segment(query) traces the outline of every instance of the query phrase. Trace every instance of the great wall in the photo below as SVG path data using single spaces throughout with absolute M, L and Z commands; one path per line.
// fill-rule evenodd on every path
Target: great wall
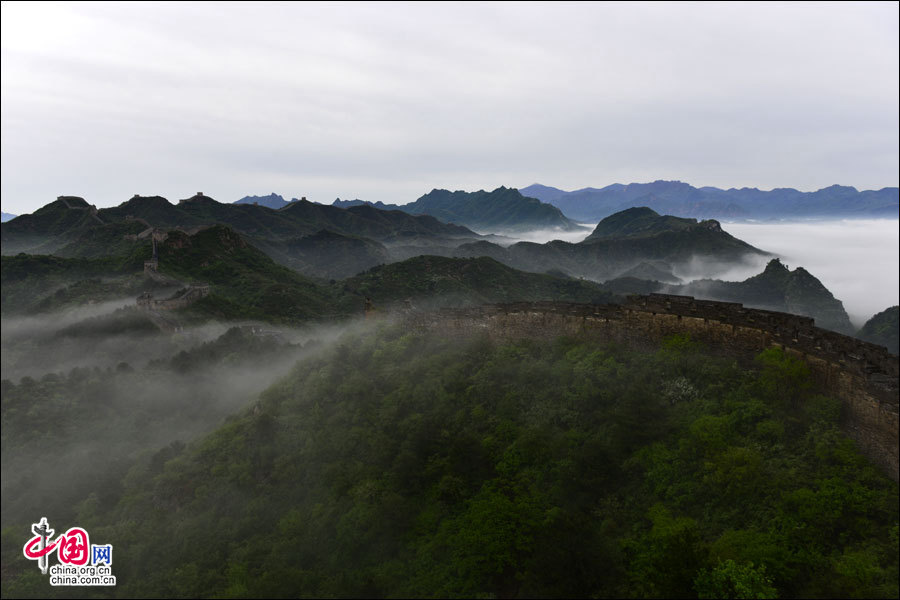
M 182 331 L 183 327 L 175 317 L 170 314 L 164 314 L 159 311 L 172 311 L 184 308 L 209 295 L 211 287 L 207 284 L 195 282 L 177 291 L 172 297 L 160 300 L 154 298 L 152 293 L 146 291 L 136 298 L 136 305 L 138 309 L 145 311 L 150 318 L 162 331 L 175 332 Z M 179 284 L 179 281 L 159 272 L 158 243 L 162 243 L 168 238 L 168 234 L 162 229 L 151 227 L 144 219 L 135 219 L 129 215 L 131 219 L 147 224 L 149 228 L 140 233 L 135 239 L 145 239 L 150 236 L 152 248 L 152 254 L 150 259 L 144 262 L 144 274 L 152 280 L 165 285 Z
M 99 217 L 99 212 L 95 205 L 90 205 L 82 198 L 74 196 L 58 196 L 57 200 L 61 202 L 70 210 L 79 210 L 88 211 L 88 214 L 96 221 L 101 224 L 105 224 L 103 220 Z M 78 202 L 85 203 L 82 205 L 72 205 L 72 202 Z
M 409 315 L 411 325 L 436 331 L 445 335 L 484 332 L 498 339 L 541 338 L 580 334 L 614 342 L 640 346 L 655 343 L 669 335 L 687 333 L 694 339 L 714 347 L 717 352 L 748 360 L 766 348 L 777 347 L 805 361 L 818 385 L 842 401 L 842 427 L 868 457 L 897 482 L 900 463 L 898 448 L 898 357 L 887 352 L 885 348 L 844 335 L 815 327 L 813 319 L 784 313 L 747 308 L 738 303 L 697 300 L 692 297 L 653 294 L 645 296 L 633 296 L 621 305 L 592 305 L 549 302 L 502 304 Z

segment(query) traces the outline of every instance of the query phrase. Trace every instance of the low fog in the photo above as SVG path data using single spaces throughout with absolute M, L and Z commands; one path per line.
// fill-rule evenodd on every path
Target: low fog
M 843 304 L 853 324 L 859 328 L 875 314 L 900 302 L 900 247 L 900 220 L 847 220 L 808 222 L 762 223 L 723 223 L 723 228 L 734 236 L 762 249 L 776 254 L 792 269 L 802 266 L 821 281 Z
M 487 235 L 491 233 L 503 236 L 508 239 L 496 242 L 503 246 L 507 246 L 517 242 L 524 241 L 543 244 L 550 241 L 559 240 L 572 243 L 577 243 L 582 241 L 593 232 L 597 224 L 580 224 L 584 228 L 570 231 L 556 228 L 515 232 L 478 232 Z
M 110 300 L 106 302 L 80 305 L 66 310 L 32 316 L 21 316 L 13 318 L 2 317 L 2 336 L 4 340 L 45 335 L 86 319 L 110 314 L 118 309 L 135 304 L 134 297 L 124 297 L 119 299 Z
M 51 520 L 72 520 L 82 508 L 69 505 L 70 500 L 96 493 L 102 503 L 108 481 L 119 481 L 142 455 L 146 461 L 173 443 L 178 447 L 221 425 L 231 415 L 253 408 L 261 392 L 285 376 L 298 361 L 338 339 L 345 332 L 368 326 L 363 322 L 292 329 L 261 324 L 262 334 L 223 335 L 235 324 L 214 322 L 176 334 L 148 333 L 59 339 L 55 334 L 62 328 L 90 318 L 112 314 L 122 304 L 111 302 L 85 309 L 67 310 L 37 320 L 31 317 L 3 319 L 3 386 L 2 525 L 46 515 Z M 45 511 L 36 517 L 28 512 L 36 506 Z
M 749 253 L 742 256 L 740 262 L 730 261 L 717 261 L 707 256 L 694 256 L 687 262 L 672 264 L 672 273 L 685 283 L 700 279 L 718 279 L 724 281 L 742 281 L 762 272 L 772 257 Z
M 225 324 L 212 323 L 192 328 L 177 336 L 165 335 L 155 331 L 141 331 L 82 336 L 64 335 L 69 328 L 87 323 L 94 319 L 124 314 L 140 314 L 135 310 L 133 297 L 33 316 L 2 317 L 2 378 L 16 381 L 25 376 L 40 377 L 48 373 L 64 374 L 75 368 L 111 368 L 124 361 L 133 367 L 140 367 L 150 361 L 216 338 L 228 330 Z

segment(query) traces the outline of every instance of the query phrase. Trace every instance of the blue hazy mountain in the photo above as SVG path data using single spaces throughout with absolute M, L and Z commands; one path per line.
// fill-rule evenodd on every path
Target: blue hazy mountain
M 268 207 L 276 210 L 288 205 L 290 202 L 284 200 L 284 198 L 278 194 L 272 193 L 266 196 L 246 196 L 234 202 L 234 204 L 253 204 Z
M 660 181 L 649 183 L 615 184 L 600 188 L 588 188 L 572 191 L 566 191 L 535 183 L 521 190 L 523 194 L 556 206 L 569 218 L 584 222 L 592 222 L 634 206 L 646 206 L 660 213 L 688 217 L 732 220 L 755 219 L 843 218 L 897 218 L 900 211 L 900 188 L 890 187 L 879 190 L 858 191 L 855 187 L 835 185 L 812 192 L 802 192 L 792 188 L 781 188 L 765 191 L 756 188 L 724 189 L 712 187 L 697 188 L 679 181 Z
M 2 214 L 2 220 L 0 220 L 0 222 L 6 222 L 15 218 L 16 218 L 17 215 L 7 213 L 0 211 L 0 214 Z

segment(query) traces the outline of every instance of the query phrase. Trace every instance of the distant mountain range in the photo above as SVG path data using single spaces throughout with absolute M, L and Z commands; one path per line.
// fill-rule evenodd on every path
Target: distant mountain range
M 615 184 L 600 188 L 586 188 L 574 191 L 567 191 L 539 184 L 533 184 L 520 190 L 523 195 L 535 198 L 559 208 L 568 218 L 583 222 L 595 222 L 611 214 L 636 206 L 646 206 L 661 213 L 698 218 L 714 218 L 724 220 L 834 218 L 898 218 L 900 214 L 900 188 L 890 187 L 875 191 L 858 191 L 854 187 L 834 185 L 814 192 L 802 192 L 788 187 L 765 191 L 754 188 L 729 189 L 725 190 L 713 187 L 696 188 L 681 181 L 660 181 L 649 183 Z
M 126 254 L 141 246 L 149 247 L 148 236 L 153 228 L 193 230 L 218 224 L 227 225 L 279 263 L 305 275 L 331 279 L 343 279 L 377 265 L 391 263 L 422 255 L 475 258 L 487 256 L 516 269 L 539 273 L 555 272 L 570 277 L 582 277 L 599 281 L 617 277 L 645 263 L 662 262 L 673 267 L 688 261 L 706 261 L 714 273 L 751 255 L 766 256 L 764 252 L 730 236 L 720 228 L 718 222 L 662 216 L 648 208 L 632 208 L 603 220 L 586 240 L 576 244 L 558 241 L 542 244 L 522 242 L 505 247 L 460 225 L 443 223 L 431 215 L 379 209 L 365 203 L 343 208 L 304 201 L 291 202 L 277 210 L 248 203 L 224 204 L 200 193 L 174 204 L 159 196 L 136 196 L 114 208 L 97 209 L 80 197 L 61 197 L 29 215 L 22 216 L 2 226 L 2 250 L 4 254 L 26 253 L 88 258 L 111 254 Z M 550 216 L 542 223 L 570 226 L 558 209 L 521 196 L 517 191 L 502 187 L 492 193 L 433 192 L 417 200 L 416 210 L 481 211 L 483 221 L 509 225 L 514 222 L 501 218 L 503 210 L 512 206 L 525 210 L 516 222 L 522 224 L 528 214 Z M 632 274 L 660 272 L 644 267 Z
M 359 200 L 347 201 L 336 200 L 332 205 L 345 208 L 365 204 L 384 210 L 399 210 L 415 215 L 429 215 L 445 222 L 458 224 L 478 230 L 497 232 L 512 232 L 541 229 L 557 229 L 563 231 L 579 230 L 579 225 L 568 218 L 557 208 L 532 197 L 525 197 L 517 189 L 501 187 L 489 192 L 482 190 L 474 192 L 440 190 L 435 189 L 409 204 L 397 205 L 364 202 Z
M 0 222 L 6 222 L 15 218 L 18 215 L 10 214 L 11 213 L 0 212 L 1 215 L 2 213 L 2 220 L 0 220 Z
M 382 211 L 366 205 L 343 209 L 302 200 L 290 203 L 278 210 L 251 204 L 222 204 L 202 193 L 174 204 L 159 196 L 136 196 L 114 208 L 97 209 L 79 197 L 61 197 L 31 214 L 22 216 L 2 225 L 2 250 L 4 254 L 25 253 L 88 257 L 98 256 L 113 247 L 119 252 L 127 252 L 127 246 L 146 245 L 149 233 L 153 228 L 192 230 L 217 224 L 228 225 L 278 262 L 306 275 L 336 278 L 345 277 L 388 260 L 385 256 L 384 245 L 398 248 L 411 247 L 416 254 L 427 253 L 431 246 L 447 247 L 484 238 L 465 227 L 443 223 L 428 215 L 412 215 L 399 211 Z M 356 248 L 355 258 L 347 256 L 347 248 Z M 361 253 L 358 237 L 365 239 Z
M 172 205 L 166 198 L 136 196 L 114 208 L 97 209 L 79 197 L 61 197 L 33 213 L 2 224 L 2 250 L 4 254 L 26 253 L 88 258 L 111 254 L 126 254 L 141 246 L 149 247 L 149 233 L 154 229 L 180 229 L 188 232 L 213 225 L 227 225 L 279 263 L 305 275 L 331 279 L 342 279 L 377 265 L 395 262 L 422 255 L 477 258 L 485 255 L 514 268 L 537 273 L 555 272 L 571 277 L 583 277 L 600 281 L 618 276 L 645 263 L 660 261 L 673 266 L 696 260 L 710 265 L 711 273 L 745 260 L 748 255 L 767 255 L 721 230 L 718 222 L 662 216 L 648 208 L 633 208 L 603 220 L 586 240 L 576 244 L 558 241 L 542 244 L 522 242 L 505 247 L 462 226 L 444 223 L 431 215 L 379 209 L 364 203 L 344 208 L 303 201 L 292 202 L 277 210 L 254 204 L 222 204 L 201 193 Z M 441 206 L 463 211 L 467 202 L 480 205 L 483 218 L 509 225 L 493 212 L 490 205 L 528 207 L 553 218 L 560 227 L 568 226 L 558 209 L 532 199 L 525 201 L 517 191 L 501 188 L 491 193 L 434 192 L 421 198 L 417 209 L 437 211 Z
M 586 188 L 570 191 L 535 183 L 521 189 L 501 187 L 489 192 L 483 190 L 471 192 L 435 189 L 411 203 L 402 205 L 360 200 L 334 200 L 332 207 L 348 208 L 366 205 L 382 210 L 397 210 L 414 215 L 430 215 L 446 223 L 454 223 L 478 230 L 497 232 L 519 232 L 538 229 L 576 231 L 579 223 L 596 222 L 612 214 L 634 207 L 646 207 L 663 214 L 702 219 L 738 220 L 830 218 L 898 218 L 900 214 L 900 188 L 889 187 L 878 190 L 858 191 L 855 187 L 835 185 L 812 192 L 801 192 L 792 188 L 781 188 L 765 191 L 756 188 L 724 189 L 709 187 L 696 188 L 684 182 L 659 180 L 651 183 L 614 184 L 601 188 Z M 307 202 L 305 197 L 288 200 L 274 192 L 267 195 L 246 196 L 232 203 L 238 205 L 253 205 L 279 210 L 299 202 Z M 3 212 L 1 221 L 6 222 L 17 216 Z

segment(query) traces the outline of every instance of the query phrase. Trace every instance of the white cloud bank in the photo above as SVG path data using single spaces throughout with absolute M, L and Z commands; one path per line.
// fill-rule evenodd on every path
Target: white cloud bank
M 763 224 L 727 223 L 722 227 L 733 235 L 757 247 L 778 254 L 790 268 L 803 267 L 816 277 L 842 302 L 854 325 L 859 327 L 876 313 L 900 302 L 900 220 L 840 220 L 838 221 Z

